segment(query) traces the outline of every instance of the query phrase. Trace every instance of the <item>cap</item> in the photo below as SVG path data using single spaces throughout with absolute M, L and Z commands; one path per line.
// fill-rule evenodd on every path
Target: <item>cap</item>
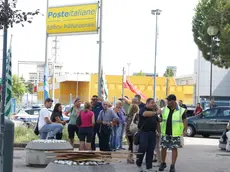
M 176 96 L 174 94 L 170 94 L 166 99 L 169 101 L 173 100 L 176 101 Z
M 50 98 L 48 98 L 44 101 L 47 102 L 52 102 L 54 101 Z

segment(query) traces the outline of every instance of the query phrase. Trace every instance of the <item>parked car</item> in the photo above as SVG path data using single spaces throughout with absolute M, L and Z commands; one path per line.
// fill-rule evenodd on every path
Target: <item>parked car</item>
M 33 108 L 29 109 L 20 109 L 13 117 L 13 121 L 22 121 L 24 124 L 25 125 L 29 127 L 29 128 L 34 127 L 38 120 L 40 110 L 42 109 L 40 108 Z M 63 116 L 64 120 L 68 121 L 69 119 L 70 118 L 64 115 Z M 50 113 L 52 113 L 52 111 L 53 110 L 49 109 Z
M 193 111 L 194 113 L 195 107 L 191 106 L 188 106 L 187 108 L 186 115 L 187 113 L 187 117 L 189 117 L 194 116 Z
M 188 137 L 192 137 L 197 134 L 199 134 L 203 136 L 204 137 L 208 137 L 211 135 L 221 135 L 226 128 L 226 126 L 230 120 L 230 107 L 216 107 L 214 108 L 208 109 L 199 114 L 199 115 L 191 117 L 188 118 L 188 124 L 187 135 Z

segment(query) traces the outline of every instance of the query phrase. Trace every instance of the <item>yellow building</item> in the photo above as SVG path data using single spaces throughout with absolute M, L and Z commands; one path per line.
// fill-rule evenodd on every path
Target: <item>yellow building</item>
M 78 74 L 74 75 L 68 75 L 60 76 L 56 78 L 55 89 L 55 102 L 59 102 L 65 104 L 69 104 L 71 97 L 73 101 L 78 94 L 84 103 L 84 101 L 89 101 L 92 95 L 97 95 L 98 85 L 98 79 L 97 74 Z M 189 104 L 193 104 L 194 85 L 177 86 L 174 78 L 168 78 L 162 77 L 157 77 L 156 85 L 157 83 L 156 91 L 158 99 L 165 99 L 167 95 L 165 94 L 175 94 L 178 100 L 180 99 L 184 101 L 184 103 Z M 153 77 L 141 76 L 129 76 L 128 78 L 132 84 L 144 94 L 148 97 L 153 97 Z M 109 101 L 113 101 L 115 96 L 117 98 L 121 97 L 122 91 L 122 76 L 106 75 L 107 88 L 108 86 Z M 44 100 L 43 87 L 43 83 L 39 83 L 38 92 L 38 99 L 41 104 Z M 123 94 L 129 97 L 133 97 L 135 95 L 129 89 L 125 89 Z M 50 97 L 52 97 L 52 85 L 53 84 L 49 83 L 50 93 Z

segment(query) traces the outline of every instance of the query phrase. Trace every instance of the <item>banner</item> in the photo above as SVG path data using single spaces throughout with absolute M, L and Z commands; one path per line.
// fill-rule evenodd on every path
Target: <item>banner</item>
M 98 3 L 94 4 L 90 4 L 80 5 L 69 6 L 51 7 L 48 10 L 47 15 L 47 19 L 46 23 L 47 31 L 48 34 L 59 34 L 78 33 L 93 32 L 97 32 L 98 28 Z

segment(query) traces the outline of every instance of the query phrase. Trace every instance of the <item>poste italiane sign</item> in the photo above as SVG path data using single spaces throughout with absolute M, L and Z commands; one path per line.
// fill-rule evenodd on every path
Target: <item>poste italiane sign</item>
M 98 26 L 98 4 L 86 4 L 84 5 L 64 6 L 56 7 L 52 7 L 48 9 L 47 18 L 47 22 L 46 20 L 47 26 L 47 33 L 50 34 L 62 34 L 71 33 L 92 32 L 97 32 Z

